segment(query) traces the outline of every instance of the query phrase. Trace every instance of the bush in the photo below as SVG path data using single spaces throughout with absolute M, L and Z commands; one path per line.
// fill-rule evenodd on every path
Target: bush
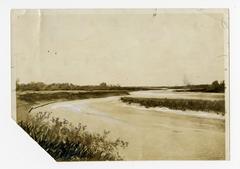
M 73 125 L 66 120 L 61 120 L 58 118 L 50 118 L 50 113 L 44 112 L 45 113 L 39 112 L 36 116 L 30 115 L 26 121 L 21 121 L 19 124 L 31 137 L 57 161 L 80 161 L 89 160 L 93 161 L 113 160 L 121 160 L 123 159 L 119 153 L 119 148 L 125 148 L 128 146 L 128 142 L 126 142 L 120 139 L 113 141 L 108 140 L 109 131 L 105 131 L 102 135 L 95 133 L 90 133 L 86 130 L 86 126 L 83 126 L 80 122 L 77 127 Z

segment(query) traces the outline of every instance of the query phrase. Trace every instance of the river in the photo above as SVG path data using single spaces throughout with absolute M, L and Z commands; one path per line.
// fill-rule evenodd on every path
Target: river
M 109 137 L 112 139 L 120 138 L 129 142 L 129 146 L 125 149 L 121 151 L 121 153 L 125 160 L 210 160 L 225 159 L 225 121 L 224 116 L 213 114 L 215 113 L 204 112 L 188 111 L 172 110 L 165 108 L 147 108 L 137 105 L 129 105 L 120 101 L 120 96 L 115 96 L 113 97 L 101 98 L 81 100 L 58 102 L 34 109 L 33 112 L 45 111 L 52 112 L 52 116 L 66 119 L 74 124 L 81 123 L 87 126 L 87 130 L 94 132 L 103 132 L 103 130 L 107 130 L 111 131 Z M 200 99 L 220 100 L 225 98 L 223 94 L 212 93 L 174 92 L 170 90 L 155 90 L 153 91 L 143 91 L 133 92 L 129 95 L 132 97 L 177 98 Z

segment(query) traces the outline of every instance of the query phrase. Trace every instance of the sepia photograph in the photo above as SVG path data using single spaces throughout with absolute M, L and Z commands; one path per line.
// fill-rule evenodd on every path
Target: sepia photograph
M 228 9 L 160 9 L 15 9 L 11 10 L 11 71 L 12 117 L 21 128 L 43 149 L 56 161 L 106 161 L 165 160 L 229 160 L 229 38 L 229 18 Z

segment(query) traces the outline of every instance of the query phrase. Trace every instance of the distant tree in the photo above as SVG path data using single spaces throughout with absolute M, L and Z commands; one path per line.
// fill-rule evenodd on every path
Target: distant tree
M 225 88 L 225 84 L 224 80 L 220 83 L 219 87 L 222 92 L 224 92 Z
M 102 82 L 102 84 L 101 82 L 99 86 L 102 87 L 107 87 L 107 83 L 106 82 Z
M 220 84 L 216 79 L 215 81 L 213 81 L 211 85 L 208 86 L 206 91 L 211 92 L 224 92 L 225 88 L 225 85 L 223 80 Z
M 212 87 L 215 89 L 219 88 L 219 83 L 216 79 L 216 81 L 212 82 Z
M 44 90 L 46 85 L 42 82 L 32 82 L 30 83 L 28 88 L 31 90 L 38 91 Z

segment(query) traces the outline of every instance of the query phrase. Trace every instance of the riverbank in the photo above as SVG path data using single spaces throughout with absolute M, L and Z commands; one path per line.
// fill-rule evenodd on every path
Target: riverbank
M 32 114 L 39 112 L 52 112 L 51 116 L 61 119 L 66 119 L 76 125 L 80 122 L 83 124 L 87 124 L 88 131 L 91 132 L 101 133 L 105 130 L 110 130 L 109 139 L 115 140 L 119 137 L 129 143 L 125 149 L 120 151 L 124 160 L 221 160 L 225 159 L 225 120 L 221 120 L 213 118 L 192 116 L 181 114 L 164 112 L 163 109 L 161 113 L 153 109 L 139 109 L 134 106 L 128 106 L 120 101 L 120 97 L 109 97 L 105 98 L 89 99 L 54 103 L 32 110 Z
M 118 90 L 107 90 L 103 91 L 67 91 L 41 92 L 33 91 L 32 93 L 31 91 L 27 92 L 17 92 L 16 98 L 17 112 L 17 122 L 23 121 L 27 119 L 27 114 L 33 109 L 49 104 L 56 102 L 74 100 L 79 100 L 93 98 L 101 98 L 105 97 L 116 96 L 129 95 L 128 91 Z
M 49 116 L 60 120 L 65 119 L 76 126 L 80 123 L 87 125 L 87 131 L 91 133 L 102 133 L 106 130 L 112 131 L 108 136 L 109 140 L 116 141 L 119 137 L 130 144 L 124 149 L 119 148 L 119 152 L 124 160 L 221 160 L 225 159 L 225 120 L 216 119 L 205 117 L 189 116 L 182 114 L 165 112 L 162 109 L 162 113 L 149 108 L 138 109 L 134 106 L 128 106 L 119 100 L 121 96 L 115 96 L 117 97 L 112 97 L 67 101 L 59 101 L 52 99 L 56 102 L 47 105 L 32 109 L 30 114 L 36 115 L 40 112 L 49 112 L 52 114 Z M 155 94 L 162 94 L 167 97 L 167 91 L 156 91 Z M 46 101 L 39 101 L 31 107 L 42 105 Z M 148 91 L 148 94 L 144 92 L 147 97 L 152 96 L 152 91 Z M 136 92 L 130 93 L 132 97 L 137 96 Z M 139 91 L 141 95 L 144 93 Z
M 52 93 L 48 92 L 43 93 L 39 92 L 35 92 L 29 93 L 19 94 L 19 99 L 24 101 L 31 102 L 50 100 L 50 101 L 59 99 L 70 100 L 84 99 L 93 98 L 97 98 L 113 96 L 126 95 L 130 94 L 126 91 L 118 90 L 106 90 L 104 91 L 81 91 L 77 92 L 65 91 L 56 92 Z
M 220 113 L 223 115 L 225 115 L 225 101 L 223 100 L 207 100 L 181 99 L 177 99 L 157 98 L 150 98 L 130 97 L 121 97 L 120 99 L 121 101 L 129 104 L 134 103 L 136 103 L 147 108 L 152 107 L 165 107 L 170 109 L 179 110 L 184 110 L 182 111 L 188 110 L 212 112 L 214 112 L 218 114 Z
M 123 158 L 119 152 L 121 149 L 125 149 L 129 143 L 119 138 L 113 139 L 109 138 L 110 131 L 106 130 L 99 132 L 89 132 L 86 128 L 87 126 L 83 124 L 80 119 L 75 125 L 65 117 L 60 119 L 56 116 L 51 116 L 51 111 L 42 111 L 38 109 L 60 101 L 81 100 L 91 98 L 100 98 L 112 96 L 126 95 L 129 92 L 117 91 L 111 91 L 77 92 L 68 92 L 40 93 L 33 92 L 21 94 L 17 92 L 17 123 L 45 150 L 57 161 L 88 161 L 123 160 Z M 33 113 L 36 109 L 38 112 Z

